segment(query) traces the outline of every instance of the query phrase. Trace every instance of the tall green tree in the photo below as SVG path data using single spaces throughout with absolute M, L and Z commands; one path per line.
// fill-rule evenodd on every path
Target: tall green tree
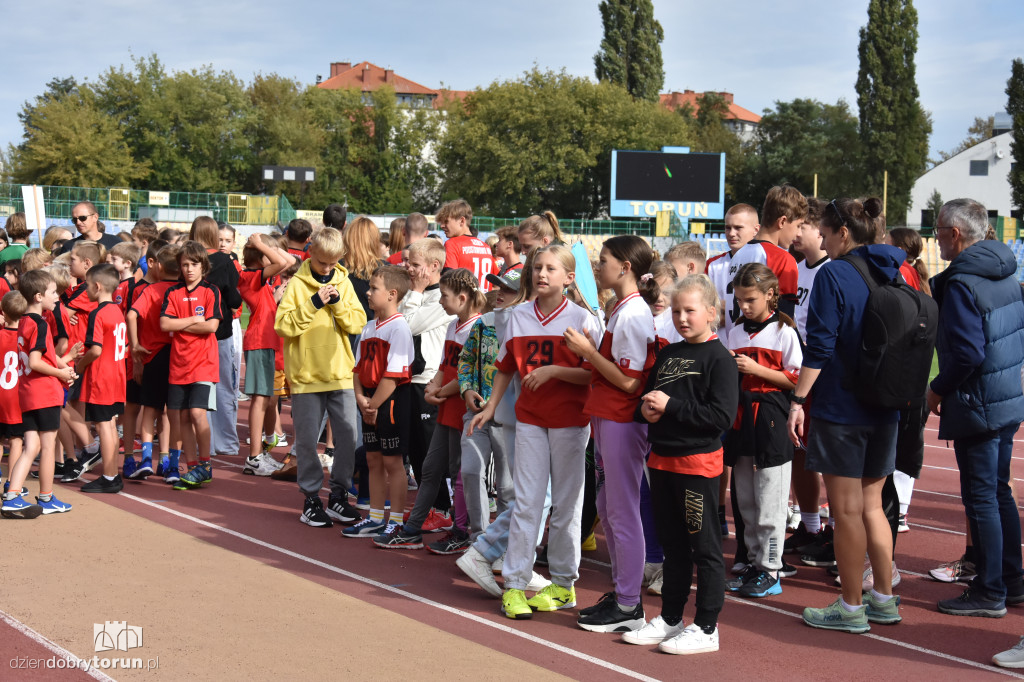
M 945 161 L 952 157 L 981 142 L 991 138 L 994 128 L 994 116 L 989 115 L 987 118 L 975 117 L 974 122 L 968 127 L 967 136 L 955 147 L 948 151 L 939 151 L 940 162 Z
M 868 190 L 882 196 L 884 172 L 888 171 L 888 223 L 896 225 L 905 224 L 912 185 L 927 167 L 928 139 L 932 129 L 930 118 L 920 105 L 915 63 L 918 36 L 917 13 L 911 0 L 869 0 L 867 25 L 860 29 L 859 56 L 860 65 L 856 84 L 865 177 Z
M 1006 93 L 1008 97 L 1007 110 L 1013 121 L 1013 131 L 1011 145 L 1011 153 L 1014 163 L 1009 174 L 1011 189 L 1012 204 L 1019 209 L 1024 207 L 1024 61 L 1018 57 L 1012 62 L 1011 75 L 1007 84 Z
M 621 85 L 636 98 L 657 102 L 664 82 L 663 60 L 660 46 L 664 39 L 664 32 L 660 23 L 655 19 L 652 0 L 603 0 L 599 5 L 603 27 L 603 38 L 600 45 L 600 50 L 594 57 L 596 78 L 600 81 L 607 81 Z

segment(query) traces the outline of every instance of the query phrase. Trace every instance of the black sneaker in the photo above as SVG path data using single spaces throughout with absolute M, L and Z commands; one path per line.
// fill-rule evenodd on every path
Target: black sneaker
M 958 597 L 939 601 L 937 607 L 940 612 L 951 615 L 988 617 L 993 618 L 1001 618 L 1006 615 L 1006 609 L 1005 600 L 994 600 L 985 598 L 977 591 L 969 587 Z
M 461 530 L 454 528 L 445 535 L 445 537 L 440 540 L 426 546 L 426 549 L 433 554 L 442 555 L 450 555 L 461 554 L 468 550 L 472 543 L 468 534 Z
M 820 567 L 827 567 L 835 565 L 834 541 L 834 533 L 831 526 L 825 526 L 818 534 L 813 545 L 806 550 L 800 557 L 802 563 L 809 566 Z
M 81 473 L 86 473 L 102 461 L 102 456 L 98 449 L 94 454 L 83 449 L 80 459 L 78 461 L 78 465 L 81 469 Z
M 783 559 L 781 568 L 779 571 L 779 576 L 788 578 L 796 576 L 798 571 L 795 567 L 789 564 Z
M 746 584 L 757 577 L 760 571 L 757 567 L 752 564 L 748 564 L 743 572 L 734 578 L 726 580 L 725 587 L 727 591 L 737 592 Z
M 590 615 L 599 611 L 604 607 L 606 602 L 616 603 L 616 594 L 613 590 L 608 592 L 604 593 L 595 605 L 581 609 L 579 611 L 580 616 Z
M 331 518 L 341 523 L 350 524 L 360 521 L 362 517 L 358 509 L 349 503 L 347 495 L 340 496 L 330 495 L 326 512 Z
M 585 615 L 581 614 L 577 621 L 578 626 L 583 629 L 594 632 L 626 632 L 636 630 L 646 625 L 644 610 L 642 604 L 638 604 L 629 612 L 622 611 L 615 600 L 611 599 L 603 602 L 600 610 Z
M 75 460 L 65 461 L 64 471 L 60 480 L 64 483 L 70 483 L 79 480 L 83 472 L 81 463 Z
M 100 476 L 96 479 L 83 485 L 80 492 L 87 493 L 119 493 L 123 488 L 123 481 L 121 475 L 117 474 L 112 480 L 108 480 L 105 476 Z
M 61 479 L 64 473 L 64 462 L 55 462 L 54 467 L 54 479 L 57 480 Z M 35 479 L 39 479 L 39 474 L 38 470 L 34 470 L 29 473 L 31 478 Z
M 535 563 L 541 566 L 548 566 L 547 549 L 547 544 L 537 548 L 536 554 L 536 558 Z
M 325 511 L 319 496 L 308 496 L 305 501 L 304 508 L 299 520 L 307 525 L 320 528 L 333 526 L 331 519 Z
M 795 531 L 784 541 L 784 553 L 794 553 L 801 554 L 807 552 L 814 544 L 818 533 L 812 533 L 807 530 L 802 520 Z
M 744 583 L 737 592 L 739 596 L 760 598 L 765 596 L 781 594 L 782 590 L 781 585 L 781 579 L 772 577 L 767 571 L 759 570 L 752 579 Z

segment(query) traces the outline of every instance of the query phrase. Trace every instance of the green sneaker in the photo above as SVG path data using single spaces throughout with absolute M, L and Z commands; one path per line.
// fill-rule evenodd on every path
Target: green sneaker
M 803 620 L 807 625 L 817 628 L 842 631 L 860 635 L 870 630 L 867 615 L 867 608 L 863 606 L 856 611 L 852 612 L 847 611 L 841 602 L 841 598 L 823 609 L 805 608 L 803 612 Z
M 574 587 L 565 588 L 553 583 L 546 586 L 535 594 L 527 603 L 531 608 L 540 611 L 553 611 L 575 607 L 576 601 Z
M 508 589 L 503 593 L 502 600 L 502 612 L 508 617 L 512 619 L 528 619 L 532 618 L 532 611 L 525 597 L 525 593 L 521 590 Z
M 185 474 L 181 476 L 180 480 L 173 485 L 173 489 L 178 490 L 188 490 L 197 489 L 204 485 L 206 485 L 212 481 L 212 463 L 208 462 L 199 464 L 190 468 Z
M 876 600 L 872 592 L 868 591 L 863 593 L 862 599 L 865 607 L 867 620 L 873 623 L 886 624 L 895 624 L 901 622 L 902 618 L 899 613 L 898 607 L 900 602 L 900 597 L 896 595 L 891 599 L 883 603 Z

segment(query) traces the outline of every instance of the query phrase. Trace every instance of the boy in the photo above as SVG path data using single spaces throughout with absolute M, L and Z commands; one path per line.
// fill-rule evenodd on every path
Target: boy
M 154 279 L 132 303 L 126 318 L 133 368 L 133 380 L 139 384 L 138 402 L 143 408 L 141 440 L 142 460 L 138 468 L 127 476 L 135 481 L 153 474 L 152 459 L 155 420 L 162 417 L 167 400 L 171 336 L 160 328 L 160 312 L 166 292 L 178 283 L 179 269 L 177 258 L 180 248 L 175 245 L 164 245 L 149 261 L 147 277 Z M 166 483 L 173 484 L 179 481 L 178 449 L 172 461 L 168 448 L 168 453 L 161 453 L 161 461 L 156 474 L 163 475 Z M 155 241 L 150 250 L 157 246 Z
M 420 418 L 412 424 L 408 454 L 415 480 L 421 480 L 423 463 L 436 425 L 438 406 L 428 403 L 425 398 L 425 388 L 440 368 L 448 326 L 454 318 L 446 313 L 440 303 L 440 278 L 446 254 L 444 245 L 438 239 L 419 239 L 409 247 L 408 270 L 411 280 L 411 288 L 402 300 L 399 309 L 409 325 L 414 340 L 415 358 L 412 369 L 413 411 Z M 449 513 L 451 503 L 448 491 L 442 486 L 438 491 L 431 509 L 422 527 L 422 532 L 433 532 L 450 529 L 452 525 Z
M 312 226 L 310 222 L 306 220 L 297 218 L 289 222 L 284 235 L 287 241 L 286 251 L 290 254 L 305 260 L 309 257 L 308 248 L 312 232 Z M 344 216 L 341 225 L 335 227 L 340 230 L 344 227 Z
M 56 433 L 60 424 L 60 409 L 64 401 L 64 386 L 72 384 L 77 377 L 72 367 L 56 356 L 51 337 L 42 315 L 43 310 L 53 310 L 58 300 L 55 281 L 48 273 L 38 270 L 22 274 L 18 289 L 27 302 L 25 314 L 19 322 L 18 339 L 19 356 L 24 364 L 18 386 L 24 433 L 25 449 L 10 474 L 10 490 L 5 493 L 0 512 L 6 518 L 34 518 L 43 513 L 58 513 L 70 511 L 72 506 L 58 500 L 52 493 Z M 22 486 L 37 454 L 40 458 L 39 469 L 40 495 L 36 498 L 38 504 L 32 505 L 22 497 Z
M 133 242 L 122 242 L 111 249 L 107 254 L 107 262 L 114 266 L 120 279 L 118 286 L 114 293 L 112 300 L 122 311 L 126 309 L 126 302 L 128 288 L 135 284 L 136 280 L 134 276 L 143 252 Z
M 500 277 L 510 270 L 521 270 L 523 266 L 521 259 L 521 247 L 518 237 L 518 226 L 512 225 L 507 225 L 497 230 L 496 234 L 498 238 L 498 242 L 495 248 L 495 256 L 504 260 L 498 275 Z
M 356 296 L 346 269 L 338 263 L 344 249 L 341 232 L 332 228 L 324 228 L 311 238 L 307 258 L 289 284 L 279 305 L 275 320 L 275 330 L 283 339 L 284 369 L 290 385 L 293 422 L 296 437 L 297 481 L 305 500 L 300 521 L 314 527 L 331 527 L 333 518 L 345 523 L 361 520 L 361 516 L 347 500 L 354 466 L 356 404 L 353 389 L 354 360 L 348 336 L 360 332 L 367 321 L 362 305 Z M 331 492 L 326 513 L 318 492 L 323 484 L 323 469 L 316 450 L 321 421 L 326 410 L 331 421 L 336 453 L 330 477 Z
M 243 341 L 246 368 L 245 389 L 250 398 L 249 410 L 250 452 L 242 472 L 265 477 L 282 468 L 268 450 L 261 449 L 266 420 L 270 435 L 274 433 L 277 401 L 274 392 L 275 370 L 275 356 L 281 349 L 281 339 L 273 329 L 277 305 L 269 282 L 286 269 L 295 258 L 277 246 L 275 236 L 252 234 L 243 250 L 244 269 L 239 276 L 239 290 L 251 313 Z
M 4 325 L 0 332 L 0 359 L 2 366 L 0 373 L 0 438 L 8 438 L 10 442 L 8 473 L 12 472 L 22 452 L 24 431 L 18 391 L 19 368 L 18 347 L 18 328 L 20 320 L 25 313 L 27 302 L 20 292 L 13 291 L 5 294 L 0 302 L 4 318 Z M 7 485 L 3 491 L 7 493 Z
M 82 493 L 117 493 L 123 489 L 123 480 L 118 473 L 116 459 L 118 435 L 114 418 L 124 413 L 125 387 L 126 324 L 121 310 L 112 300 L 112 296 L 119 283 L 119 274 L 113 264 L 100 264 L 89 269 L 86 276 L 87 292 L 90 301 L 97 303 L 97 307 L 89 314 L 85 343 L 86 351 L 77 361 L 76 372 L 82 376 L 82 399 L 85 404 L 85 421 L 94 424 L 100 439 L 103 472 L 100 477 L 82 486 Z
M 211 269 L 206 249 L 198 242 L 188 239 L 176 255 L 182 282 L 171 287 L 165 293 L 159 319 L 160 330 L 171 333 L 167 402 L 172 448 L 181 440 L 189 470 L 172 486 L 177 490 L 195 489 L 212 481 L 212 465 L 210 457 L 210 430 L 207 411 L 215 408 L 215 385 L 219 379 L 219 358 L 216 335 L 221 319 L 220 290 L 202 279 Z M 182 453 L 171 449 L 171 458 Z
M 475 275 L 479 281 L 481 290 L 486 293 L 492 286 L 486 279 L 486 275 L 498 270 L 490 248 L 474 235 L 470 227 L 472 212 L 470 205 L 462 198 L 444 204 L 437 212 L 436 219 L 448 239 L 444 244 L 446 255 L 444 270 L 462 268 L 467 269 Z
M 136 222 L 131 232 L 133 243 L 140 248 L 140 254 L 149 254 L 149 245 L 159 238 L 159 231 L 155 222 L 150 218 L 143 218 Z M 139 267 L 142 275 L 148 274 L 148 263 L 140 257 Z
M 705 271 L 707 260 L 705 250 L 695 241 L 685 241 L 671 247 L 664 256 L 664 260 L 674 268 L 679 279 L 691 274 L 699 274 Z
M 713 282 L 720 299 L 725 307 L 724 316 L 720 322 L 721 338 L 725 338 L 728 331 L 738 314 L 734 317 L 732 312 L 733 306 L 731 290 L 732 281 L 738 269 L 732 262 L 736 254 L 757 235 L 760 229 L 757 210 L 749 204 L 741 203 L 730 207 L 725 216 L 725 236 L 729 249 L 707 261 L 704 271 Z
M 367 518 L 343 531 L 343 537 L 370 537 L 384 532 L 388 526 L 402 524 L 407 492 L 407 485 L 403 455 L 408 449 L 411 412 L 410 367 L 414 358 L 413 338 L 408 323 L 398 311 L 398 305 L 410 287 L 410 278 L 407 271 L 397 266 L 379 266 L 370 278 L 368 293 L 368 303 L 375 316 L 362 331 L 357 354 L 354 387 L 357 406 L 362 416 L 363 441 L 366 451 L 370 488 L 370 510 Z M 391 508 L 389 525 L 384 525 L 385 500 L 390 500 Z

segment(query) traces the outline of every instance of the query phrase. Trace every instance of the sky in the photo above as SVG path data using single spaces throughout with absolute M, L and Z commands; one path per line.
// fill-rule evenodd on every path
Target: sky
M 132 58 L 156 54 L 169 71 L 186 71 L 208 64 L 249 82 L 256 73 L 275 73 L 309 83 L 330 74 L 330 63 L 369 61 L 429 87 L 472 90 L 499 80 L 515 79 L 534 66 L 593 78 L 593 59 L 603 34 L 597 0 L 520 0 L 514 4 L 472 0 L 270 1 L 194 0 L 140 2 L 133 0 L 6 2 L 4 49 L 0 51 L 0 149 L 21 141 L 22 131 L 17 115 L 23 103 L 42 93 L 50 78 L 73 76 L 80 81 L 92 80 L 112 66 L 130 65 Z M 664 90 L 732 91 L 736 103 L 759 114 L 779 101 L 809 98 L 831 103 L 844 98 L 855 113 L 858 31 L 867 21 L 867 0 L 825 2 L 811 0 L 733 1 L 654 0 L 655 14 L 666 32 L 662 47 L 665 75 Z M 1013 58 L 1024 57 L 1024 3 L 1020 0 L 918 0 L 919 40 L 916 64 L 921 103 L 933 118 L 932 155 L 957 146 L 974 120 L 1006 109 L 1005 89 Z

